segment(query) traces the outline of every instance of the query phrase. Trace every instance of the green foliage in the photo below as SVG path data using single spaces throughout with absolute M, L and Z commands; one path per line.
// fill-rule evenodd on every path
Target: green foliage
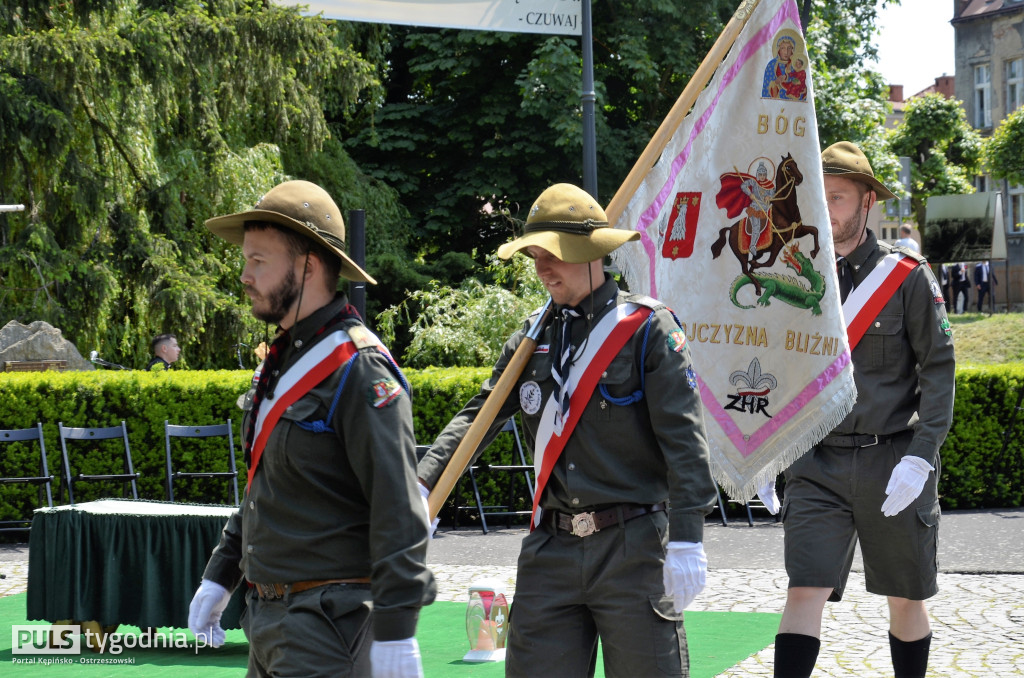
M 980 135 L 969 124 L 959 100 L 945 98 L 936 92 L 909 101 L 905 107 L 903 121 L 889 134 L 890 149 L 897 155 L 911 158 L 911 202 L 917 224 L 923 230 L 927 222 L 925 208 L 926 198 L 935 195 L 949 195 L 973 193 L 972 179 L 980 171 L 983 145 Z
M 1019 108 L 1001 121 L 986 144 L 984 161 L 993 178 L 999 180 L 1005 179 L 1012 185 L 1024 185 L 1024 155 L 1021 151 L 1024 147 L 1024 108 Z
M 559 36 L 414 28 L 393 26 L 387 28 L 387 61 L 378 74 L 385 88 L 380 97 L 366 98 L 358 114 L 335 121 L 345 131 L 347 149 L 366 172 L 397 188 L 414 219 L 417 239 L 427 255 L 456 250 L 481 258 L 512 235 L 511 224 L 501 216 L 505 211 L 519 216 L 542 190 L 558 180 L 581 184 L 582 120 L 580 93 L 582 66 L 579 39 Z M 627 2 L 595 2 L 593 8 L 596 107 L 595 116 L 600 191 L 608 199 L 621 182 L 736 7 L 732 0 L 688 4 L 649 0 Z
M 939 489 L 943 507 L 953 509 L 1014 507 L 1024 505 L 1024 449 L 1020 432 L 1024 426 L 1020 411 L 1021 395 L 1024 391 L 1024 362 L 1000 366 L 959 368 L 957 372 L 953 425 L 942 448 L 942 472 Z
M 242 260 L 237 249 L 206 232 L 204 219 L 246 208 L 270 187 L 296 172 L 322 183 L 344 209 L 363 206 L 380 214 L 369 251 L 395 252 L 405 244 L 399 230 L 405 218 L 393 192 L 357 172 L 337 141 L 330 141 L 324 106 L 340 112 L 352 105 L 360 91 L 373 85 L 372 67 L 351 48 L 346 25 L 298 15 L 298 10 L 259 0 L 128 2 L 21 3 L 16 10 L 0 12 L 0 186 L 4 186 L 3 202 L 25 203 L 26 211 L 0 217 L 0 322 L 46 320 L 76 344 L 128 365 L 145 365 L 150 337 L 161 332 L 174 331 L 183 347 L 182 363 L 193 368 L 232 365 L 232 344 L 250 342 L 262 329 L 252 317 L 238 281 Z
M 484 273 L 497 284 L 485 284 L 475 277 L 467 277 L 457 288 L 432 280 L 425 289 L 415 290 L 399 303 L 381 312 L 377 320 L 386 344 L 393 345 L 398 327 L 403 327 L 413 336 L 403 355 L 403 363 L 411 367 L 446 366 L 490 366 L 496 361 L 507 338 L 516 331 L 531 312 L 543 305 L 548 295 L 532 270 L 531 259 L 524 256 L 514 256 L 506 266 L 492 254 Z

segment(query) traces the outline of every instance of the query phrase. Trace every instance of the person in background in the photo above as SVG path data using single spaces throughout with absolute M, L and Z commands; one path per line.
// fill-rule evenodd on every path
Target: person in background
M 990 295 L 991 287 L 999 284 L 993 272 L 990 268 L 988 260 L 976 263 L 974 270 L 974 281 L 977 292 L 977 309 L 980 314 L 983 310 L 985 297 Z M 994 297 L 990 297 L 990 301 L 994 300 Z
M 910 226 L 904 224 L 899 227 L 900 238 L 893 245 L 905 247 L 917 253 L 921 251 L 920 247 L 916 240 L 912 236 L 912 230 Z
M 925 601 L 937 592 L 937 561 L 939 449 L 951 424 L 954 395 L 954 354 L 952 337 L 938 283 L 920 255 L 882 243 L 865 224 L 874 202 L 895 197 L 875 176 L 863 152 L 846 140 L 830 146 L 822 154 L 825 193 L 832 227 L 841 291 L 846 277 L 852 289 L 861 288 L 885 306 L 858 312 L 870 329 L 851 347 L 858 398 L 851 412 L 829 435 L 785 470 L 783 511 L 785 564 L 789 580 L 787 599 L 775 644 L 775 678 L 804 678 L 811 675 L 820 649 L 821 618 L 825 603 L 842 599 L 858 540 L 863 558 L 867 591 L 887 597 L 889 616 L 888 638 L 896 678 L 925 676 L 932 635 Z
M 179 346 L 175 335 L 167 333 L 155 336 L 151 342 L 151 350 L 153 357 L 146 366 L 146 370 L 153 371 L 160 371 L 170 369 L 172 364 L 179 359 L 181 350 Z
M 959 262 L 953 266 L 951 272 L 953 288 L 953 307 L 956 313 L 961 314 L 967 311 L 970 303 L 969 296 L 971 285 L 967 265 L 963 262 Z M 962 294 L 962 305 L 960 298 Z
M 707 563 L 702 543 L 704 520 L 716 502 L 701 402 L 687 340 L 672 312 L 655 299 L 621 292 L 602 266 L 603 257 L 625 242 L 640 237 L 636 232 L 609 228 L 605 212 L 588 193 L 571 184 L 555 184 L 541 193 L 530 210 L 523 236 L 497 249 L 504 260 L 521 251 L 532 258 L 539 278 L 550 293 L 554 317 L 542 330 L 529 361 L 474 454 L 479 455 L 513 414 L 521 413 L 539 468 L 531 533 L 524 539 L 519 557 L 506 658 L 506 677 L 592 676 L 600 638 L 605 676 L 689 676 L 683 610 L 704 587 Z M 417 468 L 424 495 L 435 485 L 539 312 L 507 341 L 489 379 L 440 434 Z
M 939 277 L 941 289 L 947 314 L 951 312 L 952 292 L 952 278 L 949 264 L 944 263 L 939 266 Z
M 345 254 L 345 229 L 339 209 L 326 191 L 307 181 L 287 181 L 271 189 L 250 211 L 208 219 L 208 230 L 241 248 L 245 263 L 241 278 L 255 317 L 278 327 L 260 371 L 257 385 L 244 398 L 243 432 L 248 481 L 241 507 L 229 518 L 190 606 L 189 629 L 216 647 L 225 641 L 219 622 L 232 592 L 244 579 L 248 587 L 242 625 L 249 642 L 248 675 L 399 678 L 423 676 L 415 632 L 421 607 L 434 601 L 437 586 L 425 563 L 429 527 L 416 479 L 411 397 L 407 382 L 388 351 L 364 325 L 344 294 L 337 291 L 339 279 L 376 282 Z

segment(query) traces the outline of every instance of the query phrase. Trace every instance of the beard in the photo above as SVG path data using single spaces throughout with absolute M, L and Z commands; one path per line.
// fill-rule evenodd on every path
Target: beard
M 859 210 L 845 221 L 839 223 L 833 235 L 834 242 L 839 243 L 845 243 L 852 242 L 857 243 L 853 246 L 859 245 L 860 239 L 862 235 L 862 231 L 866 224 Z
M 280 324 L 288 311 L 298 298 L 300 290 L 294 270 L 290 268 L 281 283 L 265 295 L 258 295 L 253 298 L 253 306 L 252 310 L 253 316 L 262 321 L 273 324 Z M 251 298 L 255 292 L 254 288 L 248 287 Z M 257 305 L 259 301 L 263 302 L 262 306 Z

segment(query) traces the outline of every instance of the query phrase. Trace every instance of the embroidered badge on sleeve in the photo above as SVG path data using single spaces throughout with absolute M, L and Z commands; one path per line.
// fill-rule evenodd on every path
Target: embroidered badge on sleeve
M 687 341 L 686 337 L 683 331 L 677 328 L 677 329 L 671 331 L 666 340 L 669 349 L 675 352 L 680 352 L 685 348 Z
M 378 409 L 386 407 L 390 405 L 398 399 L 402 394 L 402 389 L 399 383 L 392 378 L 378 380 L 372 383 L 367 394 L 367 400 L 373 407 Z

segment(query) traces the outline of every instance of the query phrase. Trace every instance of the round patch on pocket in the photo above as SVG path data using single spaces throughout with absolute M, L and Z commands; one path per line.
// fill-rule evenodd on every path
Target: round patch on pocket
M 539 410 L 541 405 L 542 397 L 541 389 L 537 382 L 533 381 L 529 381 L 522 384 L 519 391 L 521 408 L 524 413 L 530 415 L 536 414 Z

